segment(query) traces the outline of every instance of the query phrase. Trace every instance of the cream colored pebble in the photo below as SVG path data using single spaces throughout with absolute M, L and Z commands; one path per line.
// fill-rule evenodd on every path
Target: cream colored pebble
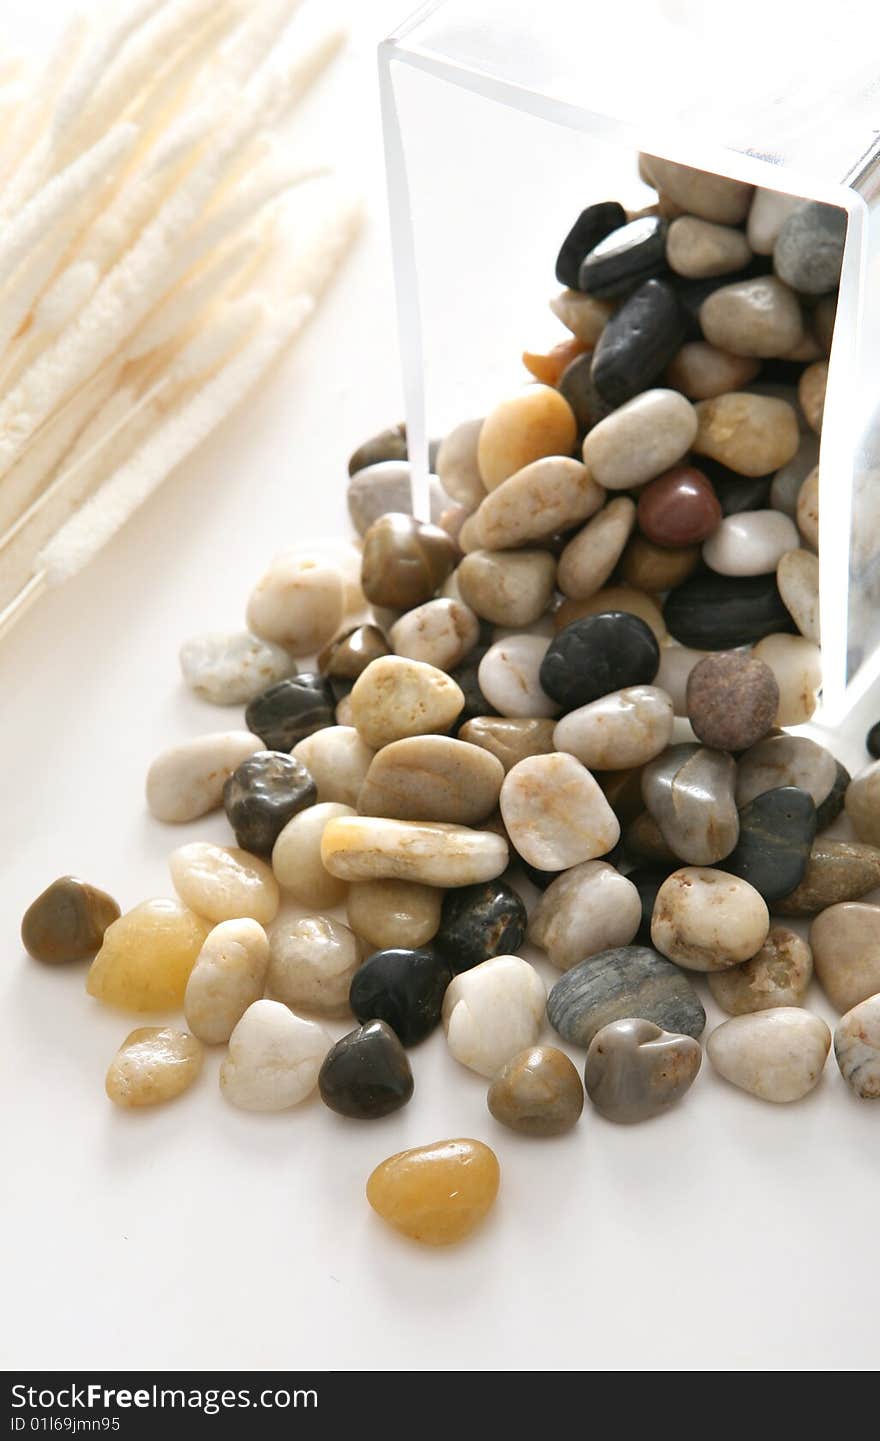
M 277 555 L 251 595 L 247 609 L 247 625 L 254 634 L 280 645 L 296 656 L 313 654 L 329 641 L 340 628 L 346 609 L 346 587 L 340 571 L 320 555 L 297 551 L 287 551 Z
M 358 732 L 367 745 L 376 750 L 393 741 L 404 737 L 448 730 L 464 706 L 464 694 L 454 680 L 434 666 L 398 656 L 386 656 L 373 661 L 358 678 L 350 694 L 352 717 Z
M 481 1076 L 493 1078 L 506 1062 L 538 1039 L 544 1015 L 546 991 L 540 976 L 528 962 L 518 956 L 502 955 L 481 963 L 453 978 L 444 997 L 442 1017 L 448 1047 L 454 1058 Z
M 458 665 L 476 645 L 480 632 L 479 623 L 465 596 L 464 602 L 448 598 L 435 598 L 405 613 L 390 629 L 389 640 L 397 655 L 432 665 L 442 670 L 449 670 Z
M 559 559 L 558 570 L 558 585 L 563 594 L 574 599 L 588 598 L 602 588 L 614 569 L 635 526 L 636 505 L 629 497 L 619 496 L 610 500 L 565 547 Z
M 688 865 L 672 873 L 658 890 L 651 925 L 651 941 L 660 953 L 682 966 L 699 971 L 720 970 L 753 957 L 766 941 L 770 924 L 769 913 L 763 897 L 746 881 L 722 870 Z
M 155 818 L 167 823 L 184 823 L 197 819 L 222 805 L 225 782 L 243 760 L 265 748 L 261 739 L 246 730 L 211 733 L 172 745 L 161 752 L 150 765 L 146 781 L 146 797 L 149 810 Z
M 184 1015 L 191 1032 L 207 1045 L 227 1042 L 233 1029 L 247 1008 L 263 995 L 269 956 L 268 940 L 263 927 L 251 918 L 226 920 L 213 928 L 206 939 L 187 982 L 184 1000 Z
M 557 532 L 566 530 L 586 520 L 600 509 L 605 499 L 605 492 L 587 466 L 565 454 L 540 459 L 519 469 L 489 494 L 474 515 L 467 520 L 461 534 L 462 549 L 469 552 L 476 549 L 505 550 L 544 539 Z M 472 532 L 474 543 L 469 543 Z
M 620 825 L 597 781 L 572 755 L 559 753 L 530 757 L 519 762 L 508 772 L 501 787 L 500 804 L 501 814 L 512 843 L 525 861 L 543 870 L 562 870 L 605 854 L 613 848 L 620 836 Z
M 819 469 L 817 465 L 808 475 L 802 484 L 798 494 L 796 516 L 797 526 L 804 541 L 813 551 L 818 551 L 819 545 Z
M 311 907 L 332 908 L 345 902 L 346 884 L 326 871 L 321 858 L 321 845 L 324 829 L 331 820 L 356 814 L 354 807 L 334 802 L 323 802 L 308 807 L 291 818 L 277 837 L 272 851 L 271 862 L 275 877 L 281 887 L 298 902 Z
M 198 1040 L 185 1032 L 166 1027 L 145 1027 L 131 1031 L 111 1063 L 106 1076 L 105 1087 L 109 1099 L 122 1108 L 140 1108 L 164 1103 L 179 1096 L 195 1082 L 202 1068 L 203 1052 Z
M 194 842 L 178 848 L 169 856 L 169 867 L 173 883 L 182 901 L 196 913 L 216 923 L 237 918 L 251 918 L 264 926 L 274 919 L 280 900 L 278 884 L 269 866 L 255 855 L 235 847 L 222 847 L 208 842 Z
M 418 883 L 386 878 L 353 883 L 349 886 L 347 902 L 347 918 L 352 929 L 372 950 L 399 948 L 415 949 L 431 941 L 439 929 L 444 892 L 439 888 Z
M 690 402 L 676 390 L 653 389 L 644 392 L 618 408 L 589 431 L 583 443 L 583 458 L 597 484 L 612 490 L 626 490 L 653 479 L 682 458 L 691 446 L 697 433 L 697 414 Z
M 413 822 L 361 816 L 332 820 L 325 829 L 322 841 L 322 858 L 327 869 L 342 879 L 352 881 L 388 878 L 415 881 L 428 885 L 444 887 L 464 886 L 492 879 L 501 874 L 508 862 L 508 846 L 500 835 L 456 825 Z
M 436 472 L 444 490 L 451 499 L 465 507 L 469 513 L 474 511 L 487 493 L 481 477 L 477 458 L 479 439 L 484 419 L 480 418 L 460 423 L 446 435 L 439 446 L 436 461 Z
M 286 1109 L 303 1101 L 315 1090 L 319 1069 L 333 1041 L 322 1026 L 302 1018 L 277 1001 L 262 998 L 250 1006 L 236 1026 L 230 1039 L 228 1056 L 220 1068 L 220 1088 L 228 1102 L 242 1110 L 272 1112 Z
M 753 655 L 767 664 L 775 675 L 779 689 L 779 704 L 775 722 L 777 726 L 786 727 L 804 724 L 813 716 L 818 703 L 818 694 L 822 681 L 822 660 L 819 646 L 802 636 L 779 633 L 765 637 L 754 647 Z
M 462 595 L 475 614 L 495 624 L 513 627 L 531 625 L 545 613 L 553 595 L 556 577 L 556 561 L 548 551 L 523 549 L 495 551 L 476 550 L 464 557 L 456 573 Z
M 268 940 L 269 960 L 266 987 L 267 995 L 295 1010 L 301 1009 L 332 1017 L 341 1017 L 350 1015 L 349 992 L 352 979 L 363 959 L 363 949 L 353 930 L 330 916 L 312 914 L 293 919 L 278 919 L 271 927 Z
M 318 803 L 336 802 L 356 807 L 357 798 L 375 752 L 363 740 L 354 726 L 340 724 L 323 728 L 301 741 L 293 748 L 292 755 L 308 769 L 316 784 Z

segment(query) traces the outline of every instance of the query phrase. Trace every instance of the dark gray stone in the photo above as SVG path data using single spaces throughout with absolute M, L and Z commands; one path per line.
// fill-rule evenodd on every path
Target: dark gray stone
M 593 203 L 581 212 L 562 244 L 557 258 L 555 274 L 560 284 L 573 289 L 577 288 L 581 263 L 597 244 L 613 231 L 627 224 L 626 213 L 618 201 Z
M 784 786 L 760 794 L 739 811 L 740 832 L 736 848 L 722 862 L 720 868 L 747 881 L 769 902 L 788 895 L 800 884 L 806 870 L 816 829 L 816 808 L 811 795 L 806 790 L 793 786 Z
M 706 1019 L 702 1004 L 683 971 L 651 948 L 631 945 L 607 950 L 589 958 L 563 975 L 551 989 L 546 1007 L 551 1026 L 566 1040 L 587 1047 L 601 1028 L 613 1021 L 633 1017 L 651 1021 L 663 1029 L 696 1037 L 702 1033 Z
M 496 879 L 486 883 L 448 890 L 444 897 L 440 928 L 432 944 L 445 958 L 452 971 L 459 973 L 498 955 L 508 955 L 517 952 L 525 937 L 527 922 L 526 907 L 517 892 L 503 880 Z
M 316 801 L 317 789 L 314 779 L 304 765 L 290 755 L 275 751 L 264 751 L 247 758 L 225 783 L 223 795 L 224 807 L 239 846 L 258 855 L 269 855 L 282 829 L 292 817 Z
M 335 724 L 335 700 L 329 684 L 321 675 L 314 673 L 303 673 L 270 687 L 250 703 L 245 712 L 246 727 L 261 739 L 268 750 L 288 752 L 300 741 L 320 729 Z
M 653 632 L 641 618 L 628 612 L 609 611 L 575 620 L 559 632 L 549 645 L 541 665 L 539 678 L 542 689 L 567 712 L 620 689 L 654 682 L 659 665 L 659 648 Z
M 635 220 L 613 231 L 595 246 L 582 262 L 579 269 L 577 288 L 601 298 L 611 298 L 624 294 L 645 280 L 666 270 L 666 221 L 659 217 L 646 216 Z
M 796 632 L 796 626 L 778 591 L 775 574 L 747 577 L 729 577 L 705 573 L 696 575 L 670 593 L 664 607 L 664 618 L 670 633 L 680 644 L 696 649 L 715 651 L 732 649 L 755 642 L 770 634 Z
M 591 376 L 599 395 L 613 406 L 621 405 L 656 382 L 682 344 L 685 336 L 685 325 L 675 291 L 660 279 L 652 278 L 641 285 L 619 308 L 604 327 L 593 352 Z
M 774 248 L 774 268 L 779 278 L 796 290 L 808 295 L 820 295 L 834 290 L 839 282 L 847 227 L 846 212 L 840 208 L 817 202 L 807 202 L 792 213 L 783 224 Z

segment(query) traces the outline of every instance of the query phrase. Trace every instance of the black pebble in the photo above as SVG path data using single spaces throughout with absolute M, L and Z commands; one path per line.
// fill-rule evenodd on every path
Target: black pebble
M 769 495 L 773 474 L 755 478 L 740 475 L 719 462 L 706 457 L 699 457 L 699 468 L 711 482 L 718 498 L 725 516 L 753 510 L 766 509 L 769 505 Z
M 568 712 L 624 687 L 650 683 L 655 679 L 659 665 L 659 648 L 653 632 L 641 618 L 623 611 L 602 613 L 577 620 L 565 627 L 551 642 L 541 664 L 539 679 L 543 690 Z
M 492 957 L 515 953 L 524 940 L 527 923 L 527 910 L 518 893 L 505 881 L 497 879 L 486 883 L 448 890 L 444 898 L 439 930 L 432 943 L 454 973 L 460 973 Z
M 692 577 L 669 594 L 664 607 L 664 619 L 673 638 L 682 644 L 697 649 L 714 651 L 732 649 L 755 642 L 770 634 L 796 632 L 796 626 L 778 591 L 774 574 L 749 577 L 728 577 L 703 572 Z
M 275 684 L 254 699 L 247 707 L 245 717 L 247 728 L 262 739 L 268 750 L 288 751 L 300 741 L 320 729 L 334 724 L 335 704 L 329 683 L 317 673 L 304 673 Z
M 591 375 L 599 395 L 612 405 L 619 406 L 650 386 L 660 376 L 683 342 L 686 328 L 674 289 L 662 280 L 649 279 L 630 295 L 608 321 L 600 335 L 592 356 Z
M 880 720 L 872 726 L 867 735 L 866 740 L 866 747 L 870 755 L 874 758 L 880 758 Z
M 290 755 L 275 751 L 259 752 L 242 762 L 225 784 L 223 795 L 224 807 L 239 846 L 258 855 L 268 855 L 282 829 L 293 816 L 316 801 L 317 788 L 313 778 L 305 766 Z
M 748 881 L 769 903 L 787 895 L 799 885 L 805 872 L 816 830 L 816 809 L 810 793 L 797 787 L 785 786 L 762 793 L 740 810 L 740 837 L 732 853 L 720 865 L 720 869 Z
M 817 831 L 822 831 L 828 826 L 840 815 L 844 808 L 846 792 L 852 778 L 848 770 L 838 761 L 835 779 L 827 796 L 817 807 Z
M 577 288 L 601 298 L 611 298 L 624 294 L 643 281 L 666 270 L 666 221 L 659 217 L 647 216 L 634 220 L 614 231 L 597 244 L 580 265 Z
M 432 949 L 400 949 L 377 951 L 355 972 L 350 989 L 350 1006 L 358 1020 L 364 1022 L 375 1019 L 385 1022 L 395 1033 L 404 1046 L 415 1045 L 431 1033 L 440 1020 L 443 998 L 451 977 L 450 968 Z
M 356 1119 L 374 1119 L 393 1113 L 407 1103 L 413 1094 L 414 1082 L 409 1062 L 402 1044 L 391 1028 L 381 1020 L 372 1020 L 344 1036 L 330 1049 L 320 1069 L 318 1083 L 321 1098 L 328 1107 L 339 1114 Z
M 634 884 L 639 894 L 642 908 L 642 918 L 639 930 L 632 944 L 651 946 L 651 924 L 657 893 L 671 872 L 670 868 L 648 867 L 638 867 L 628 873 L 626 878 Z
M 581 212 L 562 244 L 557 258 L 555 273 L 559 284 L 577 289 L 580 266 L 585 257 L 610 233 L 626 224 L 626 212 L 617 201 L 594 203 Z

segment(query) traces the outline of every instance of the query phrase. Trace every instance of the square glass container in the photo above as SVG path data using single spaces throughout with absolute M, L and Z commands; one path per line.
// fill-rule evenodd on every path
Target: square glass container
M 559 243 L 585 205 L 613 197 L 636 209 L 653 198 L 638 179 L 636 157 L 640 150 L 758 185 L 844 207 L 848 223 L 820 449 L 821 578 L 824 722 L 840 718 L 880 673 L 880 7 L 862 0 L 841 0 L 834 6 L 741 0 L 734 12 L 696 0 L 637 0 L 601 5 L 549 0 L 433 0 L 404 22 L 380 47 L 379 57 L 401 354 L 418 514 L 427 514 L 427 439 L 476 414 L 524 381 L 520 353 L 555 338 L 547 305 Z

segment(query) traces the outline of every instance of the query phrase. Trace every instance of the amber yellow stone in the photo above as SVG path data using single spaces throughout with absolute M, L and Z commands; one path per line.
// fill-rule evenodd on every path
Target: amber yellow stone
M 210 923 L 198 916 L 177 900 L 158 898 L 143 902 L 111 924 L 105 932 L 103 943 L 88 972 L 86 983 L 87 991 L 99 1000 L 134 1011 L 163 1010 L 182 1006 L 187 980 L 210 928 Z
M 427 1245 L 440 1246 L 454 1243 L 468 1235 L 488 1213 L 497 1195 L 500 1182 L 500 1166 L 495 1153 L 481 1141 L 465 1138 L 455 1138 L 397 1153 L 380 1164 L 369 1177 L 365 1191 L 370 1205 L 389 1224 L 409 1237 Z
M 133 1030 L 123 1043 L 108 1069 L 105 1086 L 108 1097 L 116 1104 L 126 1109 L 161 1104 L 183 1093 L 197 1078 L 202 1066 L 203 1052 L 200 1042 L 189 1033 L 168 1028 L 148 1027 Z

